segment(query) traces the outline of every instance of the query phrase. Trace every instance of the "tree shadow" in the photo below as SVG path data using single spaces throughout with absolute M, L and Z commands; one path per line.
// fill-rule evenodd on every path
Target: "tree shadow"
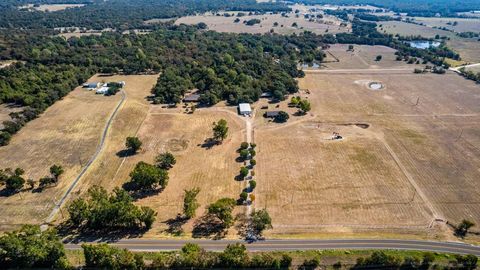
M 114 228 L 96 229 L 85 228 L 76 226 L 68 221 L 57 226 L 58 235 L 62 238 L 64 243 L 68 243 L 77 244 L 84 242 L 94 242 L 94 241 L 110 243 L 111 242 L 115 242 L 127 238 L 137 238 L 142 236 L 147 230 L 147 229 Z
M 163 186 L 162 188 L 153 188 L 145 190 L 141 190 L 136 184 L 130 181 L 129 182 L 125 182 L 122 186 L 122 188 L 128 192 L 129 194 L 135 201 L 141 199 L 151 196 L 157 195 L 163 191 L 164 190 Z
M 184 231 L 183 230 L 182 226 L 190 219 L 186 218 L 188 217 L 182 216 L 179 212 L 175 218 L 172 218 L 162 222 L 168 225 L 168 229 L 165 230 L 165 232 L 178 236 L 182 235 Z
M 221 239 L 225 237 L 227 231 L 223 223 L 212 215 L 206 214 L 195 222 L 192 232 L 192 238 L 209 238 L 215 240 Z
M 0 197 L 9 197 L 16 194 L 20 192 L 21 191 L 15 190 L 13 190 L 5 188 L 1 190 L 0 191 Z
M 199 146 L 208 150 L 212 148 L 214 146 L 219 144 L 220 143 L 212 138 L 207 138 L 207 140 L 206 138 L 202 144 L 199 144 Z
M 116 154 L 118 157 L 123 158 L 131 156 L 135 154 L 135 152 L 130 149 L 125 149 L 118 151 Z

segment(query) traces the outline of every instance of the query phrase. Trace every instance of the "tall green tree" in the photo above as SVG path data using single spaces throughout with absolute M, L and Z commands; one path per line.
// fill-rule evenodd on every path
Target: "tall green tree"
M 200 189 L 198 188 L 193 188 L 189 190 L 184 190 L 185 194 L 184 197 L 183 212 L 186 217 L 190 219 L 191 218 L 195 217 L 195 213 L 197 209 L 200 205 L 197 200 L 196 197 L 200 191 Z
M 266 209 L 262 209 L 260 210 L 254 210 L 252 214 L 251 215 L 251 220 L 253 228 L 260 234 L 266 229 L 271 229 L 272 227 L 272 221 L 270 216 Z
M 230 227 L 233 223 L 233 218 L 232 213 L 233 209 L 236 204 L 235 200 L 231 198 L 222 198 L 213 203 L 208 206 L 208 214 L 214 215 L 216 217 L 221 221 L 226 228 Z
M 125 145 L 132 153 L 136 153 L 141 147 L 142 143 L 138 137 L 128 137 L 127 136 Z
M 64 172 L 63 166 L 54 164 L 50 168 L 50 172 L 54 178 L 57 183 L 59 178 Z
M 156 162 L 156 166 L 162 169 L 163 169 L 167 170 L 171 168 L 176 164 L 176 160 L 173 154 L 169 152 L 165 152 L 157 156 L 155 160 Z
M 133 171 L 130 173 L 131 181 L 138 189 L 154 189 L 158 186 L 165 188 L 168 182 L 169 177 L 167 171 L 159 168 L 153 165 L 140 161 L 136 165 Z
M 221 142 L 225 139 L 227 138 L 229 129 L 227 123 L 228 122 L 224 119 L 222 119 L 217 122 L 214 122 L 213 125 L 213 139 L 217 141 L 217 142 Z

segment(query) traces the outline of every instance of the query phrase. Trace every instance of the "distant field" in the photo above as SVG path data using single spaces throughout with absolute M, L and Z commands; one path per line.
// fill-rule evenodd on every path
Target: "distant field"
M 475 39 L 467 39 L 458 37 L 453 32 L 433 28 L 431 27 L 396 21 L 383 21 L 377 23 L 377 28 L 379 32 L 391 34 L 399 34 L 403 36 L 420 35 L 427 38 L 433 38 L 437 35 L 444 36 L 451 38 L 447 42 L 447 46 L 451 47 L 454 51 L 458 52 L 465 62 L 480 62 L 480 54 L 477 52 L 480 51 L 480 42 Z
M 408 72 L 374 72 L 346 71 L 341 73 L 308 72 L 305 78 L 300 79 L 300 89 L 309 89 L 313 109 L 306 119 L 292 117 L 287 124 L 257 124 L 255 140 L 258 145 L 257 169 L 258 183 L 256 207 L 266 207 L 272 215 L 274 228 L 268 235 L 280 236 L 287 234 L 358 232 L 384 230 L 398 232 L 429 232 L 430 237 L 449 237 L 444 232 L 426 229 L 433 216 L 432 212 L 412 185 L 411 181 L 416 182 L 434 209 L 454 224 L 465 217 L 480 223 L 477 198 L 480 194 L 475 187 L 479 184 L 480 173 L 477 169 L 480 163 L 478 145 L 480 141 L 477 124 L 480 119 L 480 109 L 478 105 L 480 94 L 478 86 L 453 73 L 442 76 L 430 75 L 418 75 Z M 367 88 L 368 82 L 381 82 L 386 87 L 378 92 Z M 345 137 L 341 142 L 328 140 L 334 130 Z M 370 124 L 367 129 L 354 125 L 363 123 Z
M 289 18 L 283 17 L 279 14 L 261 15 L 257 15 L 238 17 L 241 22 L 235 23 L 234 21 L 237 17 L 235 16 L 230 17 L 218 16 L 211 14 L 206 14 L 194 16 L 181 17 L 175 21 L 175 24 L 197 24 L 201 22 L 206 23 L 209 29 L 220 32 L 247 33 L 266 33 L 273 29 L 276 33 L 285 34 L 299 33 L 307 30 L 318 34 L 331 33 L 347 32 L 351 31 L 351 26 L 349 25 L 345 27 L 340 26 L 340 21 L 335 17 L 331 16 L 327 16 L 314 22 L 311 22 L 303 18 L 303 14 L 297 19 L 293 13 L 288 13 Z M 258 24 L 250 26 L 243 23 L 243 21 L 247 21 L 251 19 L 258 19 L 262 21 Z M 292 27 L 292 23 L 297 23 L 298 27 Z M 274 22 L 278 22 L 278 26 L 274 27 Z
M 413 17 L 416 22 L 422 23 L 429 27 L 445 27 L 456 32 L 480 32 L 480 19 L 452 18 L 448 18 L 426 17 Z M 458 24 L 453 25 L 455 21 Z
M 22 8 L 25 8 L 32 9 L 40 11 L 50 11 L 52 12 L 57 11 L 64 10 L 68 8 L 82 7 L 86 5 L 82 4 L 50 4 L 40 5 L 37 7 L 36 8 L 33 4 L 29 4 L 24 6 L 20 7 Z
M 417 65 L 409 65 L 402 61 L 396 61 L 395 49 L 383 46 L 354 45 L 354 51 L 348 51 L 348 45 L 344 44 L 333 44 L 326 51 L 327 56 L 324 63 L 321 65 L 329 69 L 363 69 L 402 68 L 409 68 L 413 70 Z M 375 61 L 378 55 L 382 56 L 381 61 Z

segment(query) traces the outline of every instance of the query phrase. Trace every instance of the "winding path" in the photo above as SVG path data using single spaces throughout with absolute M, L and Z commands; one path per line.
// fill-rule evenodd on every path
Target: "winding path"
M 111 115 L 107 122 L 103 131 L 102 136 L 95 152 L 93 156 L 89 160 L 72 183 L 65 192 L 62 196 L 60 200 L 55 205 L 48 217 L 46 219 L 44 225 L 42 225 L 42 228 L 45 229 L 47 224 L 51 223 L 65 203 L 68 197 L 77 185 L 82 177 L 84 175 L 91 165 L 96 159 L 100 153 L 104 146 L 107 134 L 114 119 L 120 108 L 124 103 L 127 97 L 126 91 L 122 90 L 121 91 L 122 98 Z

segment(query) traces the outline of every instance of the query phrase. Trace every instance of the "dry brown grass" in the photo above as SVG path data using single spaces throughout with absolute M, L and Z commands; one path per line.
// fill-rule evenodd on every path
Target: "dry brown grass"
M 396 57 L 395 52 L 397 51 L 389 47 L 381 46 L 354 45 L 354 51 L 348 51 L 348 45 L 344 44 L 333 44 L 326 51 L 327 56 L 324 63 L 321 65 L 329 69 L 371 69 L 394 68 L 396 69 L 401 68 L 408 68 L 413 70 L 416 65 L 409 65 L 402 61 L 395 61 Z M 375 61 L 377 55 L 382 55 L 382 61 Z
M 311 93 L 307 98 L 312 102 L 313 110 L 305 119 L 292 117 L 287 124 L 257 124 L 255 139 L 258 145 L 258 163 L 257 168 L 258 182 L 256 207 L 266 207 L 272 215 L 274 228 L 268 235 L 335 233 L 384 230 L 390 232 L 414 234 L 425 233 L 432 237 L 447 237 L 441 229 L 426 229 L 433 215 L 408 180 L 403 169 L 396 162 L 392 155 L 396 155 L 409 175 L 415 180 L 436 210 L 451 222 L 457 222 L 466 217 L 480 223 L 478 211 L 478 190 L 480 155 L 479 147 L 480 135 L 477 124 L 480 119 L 479 100 L 479 88 L 473 83 L 451 73 L 443 76 L 412 74 L 408 72 L 395 74 L 357 73 L 355 74 L 309 74 L 299 82 L 302 89 L 309 89 Z M 365 81 L 380 81 L 387 87 L 380 91 L 368 90 Z M 341 141 L 328 140 L 333 131 L 339 132 L 345 139 Z M 350 123 L 367 123 L 371 125 L 368 129 L 363 129 Z M 418 97 L 420 102 L 415 106 Z
M 42 223 L 61 196 L 96 150 L 101 135 L 108 119 L 121 98 L 120 94 L 108 97 L 89 92 L 79 87 L 62 100 L 56 103 L 48 109 L 37 119 L 30 122 L 17 134 L 13 138 L 8 146 L 0 148 L 0 168 L 13 167 L 20 167 L 26 170 L 25 178 L 31 178 L 35 180 L 48 175 L 48 168 L 54 164 L 60 164 L 66 169 L 58 186 L 46 189 L 42 192 L 27 191 L 8 197 L 0 197 L 2 219 L 0 223 L 5 229 L 13 225 L 27 223 Z M 154 76 L 120 76 L 104 77 L 94 76 L 89 81 L 125 81 L 127 95 L 132 92 L 142 92 L 144 98 L 148 93 L 158 77 Z M 122 107 L 121 113 L 129 112 L 133 103 L 142 101 L 128 99 L 129 102 Z M 121 119 L 115 124 L 122 125 L 126 119 Z
M 107 119 L 120 99 L 120 95 L 111 97 L 100 96 L 79 87 L 70 93 L 67 97 L 51 106 L 37 119 L 30 122 L 15 135 L 9 145 L 0 148 L 0 168 L 23 168 L 26 172 L 25 177 L 36 180 L 49 174 L 47 169 L 54 164 L 60 164 L 66 169 L 58 186 L 47 189 L 40 193 L 28 191 L 8 197 L 0 197 L 1 211 L 2 218 L 0 222 L 2 226 L 14 224 L 42 222 L 53 206 L 80 170 L 94 152 Z M 101 79 L 95 77 L 90 80 L 97 81 Z
M 448 29 L 452 30 L 456 32 L 478 32 L 480 29 L 480 19 L 468 18 L 448 18 L 426 17 L 416 17 L 412 18 L 418 23 L 422 23 L 429 27 L 444 27 Z M 457 25 L 453 25 L 454 22 L 457 22 Z
M 218 16 L 208 13 L 202 15 L 182 17 L 176 20 L 174 24 L 196 24 L 203 22 L 207 24 L 209 29 L 219 32 L 248 33 L 268 33 L 272 28 L 276 33 L 283 34 L 301 33 L 306 30 L 319 34 L 324 34 L 328 29 L 328 33 L 332 33 L 347 32 L 351 31 L 351 26 L 343 27 L 340 26 L 340 22 L 336 17 L 330 16 L 326 16 L 317 22 L 311 22 L 303 18 L 301 14 L 299 18 L 296 18 L 294 13 L 288 13 L 289 18 L 283 17 L 279 14 L 275 14 L 255 15 L 239 17 L 240 22 L 236 23 L 233 21 L 238 17 L 234 16 L 230 17 Z M 258 19 L 262 22 L 252 26 L 248 26 L 242 22 L 247 21 L 251 19 Z M 299 27 L 292 27 L 292 23 L 297 23 Z M 275 22 L 279 23 L 277 27 L 273 26 Z M 232 14 L 236 14 L 234 11 Z

